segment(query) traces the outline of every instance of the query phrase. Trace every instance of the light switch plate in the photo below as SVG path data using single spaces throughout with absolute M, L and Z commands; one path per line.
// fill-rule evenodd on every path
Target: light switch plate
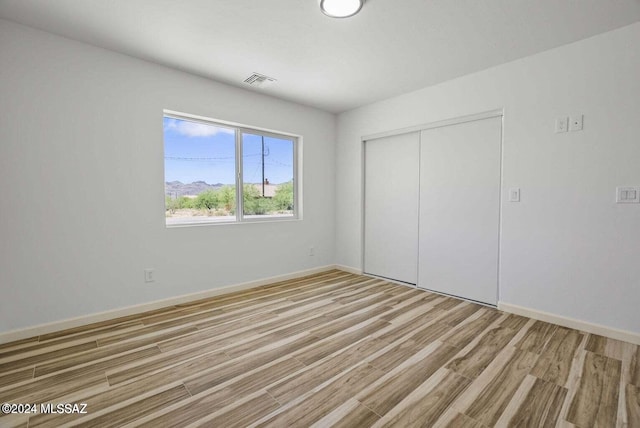
M 569 122 L 569 131 L 579 131 L 583 130 L 583 115 L 574 115 L 570 117 Z
M 556 133 L 564 133 L 568 131 L 568 124 L 569 120 L 568 117 L 562 117 L 556 119 L 555 130 Z
M 518 188 L 511 188 L 510 190 L 509 188 L 509 193 L 508 198 L 509 202 L 520 202 L 520 189 Z
M 640 187 L 616 187 L 616 203 L 640 203 Z

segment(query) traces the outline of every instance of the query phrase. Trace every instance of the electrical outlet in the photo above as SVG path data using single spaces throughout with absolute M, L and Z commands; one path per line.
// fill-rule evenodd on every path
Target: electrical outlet
M 616 203 L 640 203 L 640 188 L 634 187 L 616 187 Z
M 155 282 L 155 270 L 151 268 L 148 268 L 144 270 L 144 279 L 146 283 Z
M 568 126 L 569 122 L 568 117 L 561 117 L 563 118 L 558 118 L 556 119 L 555 130 L 556 133 L 564 133 L 568 131 Z
M 583 128 L 583 115 L 575 115 L 570 117 L 569 124 L 569 131 L 581 131 Z
M 509 202 L 520 202 L 520 189 L 518 188 L 513 188 L 509 189 L 509 199 L 508 197 Z
M 314 247 L 310 247 L 309 250 L 309 256 L 314 256 L 315 254 L 315 249 Z

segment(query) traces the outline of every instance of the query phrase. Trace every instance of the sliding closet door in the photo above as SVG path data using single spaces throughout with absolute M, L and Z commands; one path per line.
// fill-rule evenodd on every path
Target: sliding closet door
M 500 184 L 501 168 L 501 116 L 476 121 L 426 130 L 421 132 L 420 180 L 419 283 L 420 287 L 490 304 L 497 305 L 499 233 Z
M 364 231 L 364 272 L 413 284 L 417 284 L 418 240 L 419 132 L 367 141 L 365 145 L 365 208 Z

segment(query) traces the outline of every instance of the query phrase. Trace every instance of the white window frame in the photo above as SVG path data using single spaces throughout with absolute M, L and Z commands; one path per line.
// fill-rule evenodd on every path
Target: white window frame
M 293 221 L 302 220 L 302 199 L 301 195 L 302 183 L 299 179 L 301 166 L 301 150 L 302 136 L 290 133 L 270 130 L 190 114 L 168 110 L 163 110 L 163 119 L 168 118 L 191 121 L 208 125 L 234 129 L 235 135 L 236 207 L 235 220 L 220 220 L 187 222 L 168 225 L 165 218 L 166 228 L 199 226 L 226 225 L 249 223 Z M 244 182 L 243 178 L 242 133 L 248 133 L 261 136 L 289 140 L 293 142 L 293 215 L 260 216 L 259 215 L 248 217 L 244 215 L 243 186 Z M 163 178 L 163 184 L 166 179 L 166 174 Z M 164 139 L 163 141 L 163 153 L 164 151 Z M 165 173 L 163 164 L 163 175 Z

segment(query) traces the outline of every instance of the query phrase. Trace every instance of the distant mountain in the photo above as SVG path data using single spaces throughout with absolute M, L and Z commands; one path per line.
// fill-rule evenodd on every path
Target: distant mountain
M 198 195 L 208 190 L 216 190 L 225 185 L 221 183 L 209 184 L 204 181 L 198 181 L 186 184 L 179 181 L 173 181 L 171 182 L 165 182 L 165 194 L 174 197 L 186 196 L 191 195 Z

